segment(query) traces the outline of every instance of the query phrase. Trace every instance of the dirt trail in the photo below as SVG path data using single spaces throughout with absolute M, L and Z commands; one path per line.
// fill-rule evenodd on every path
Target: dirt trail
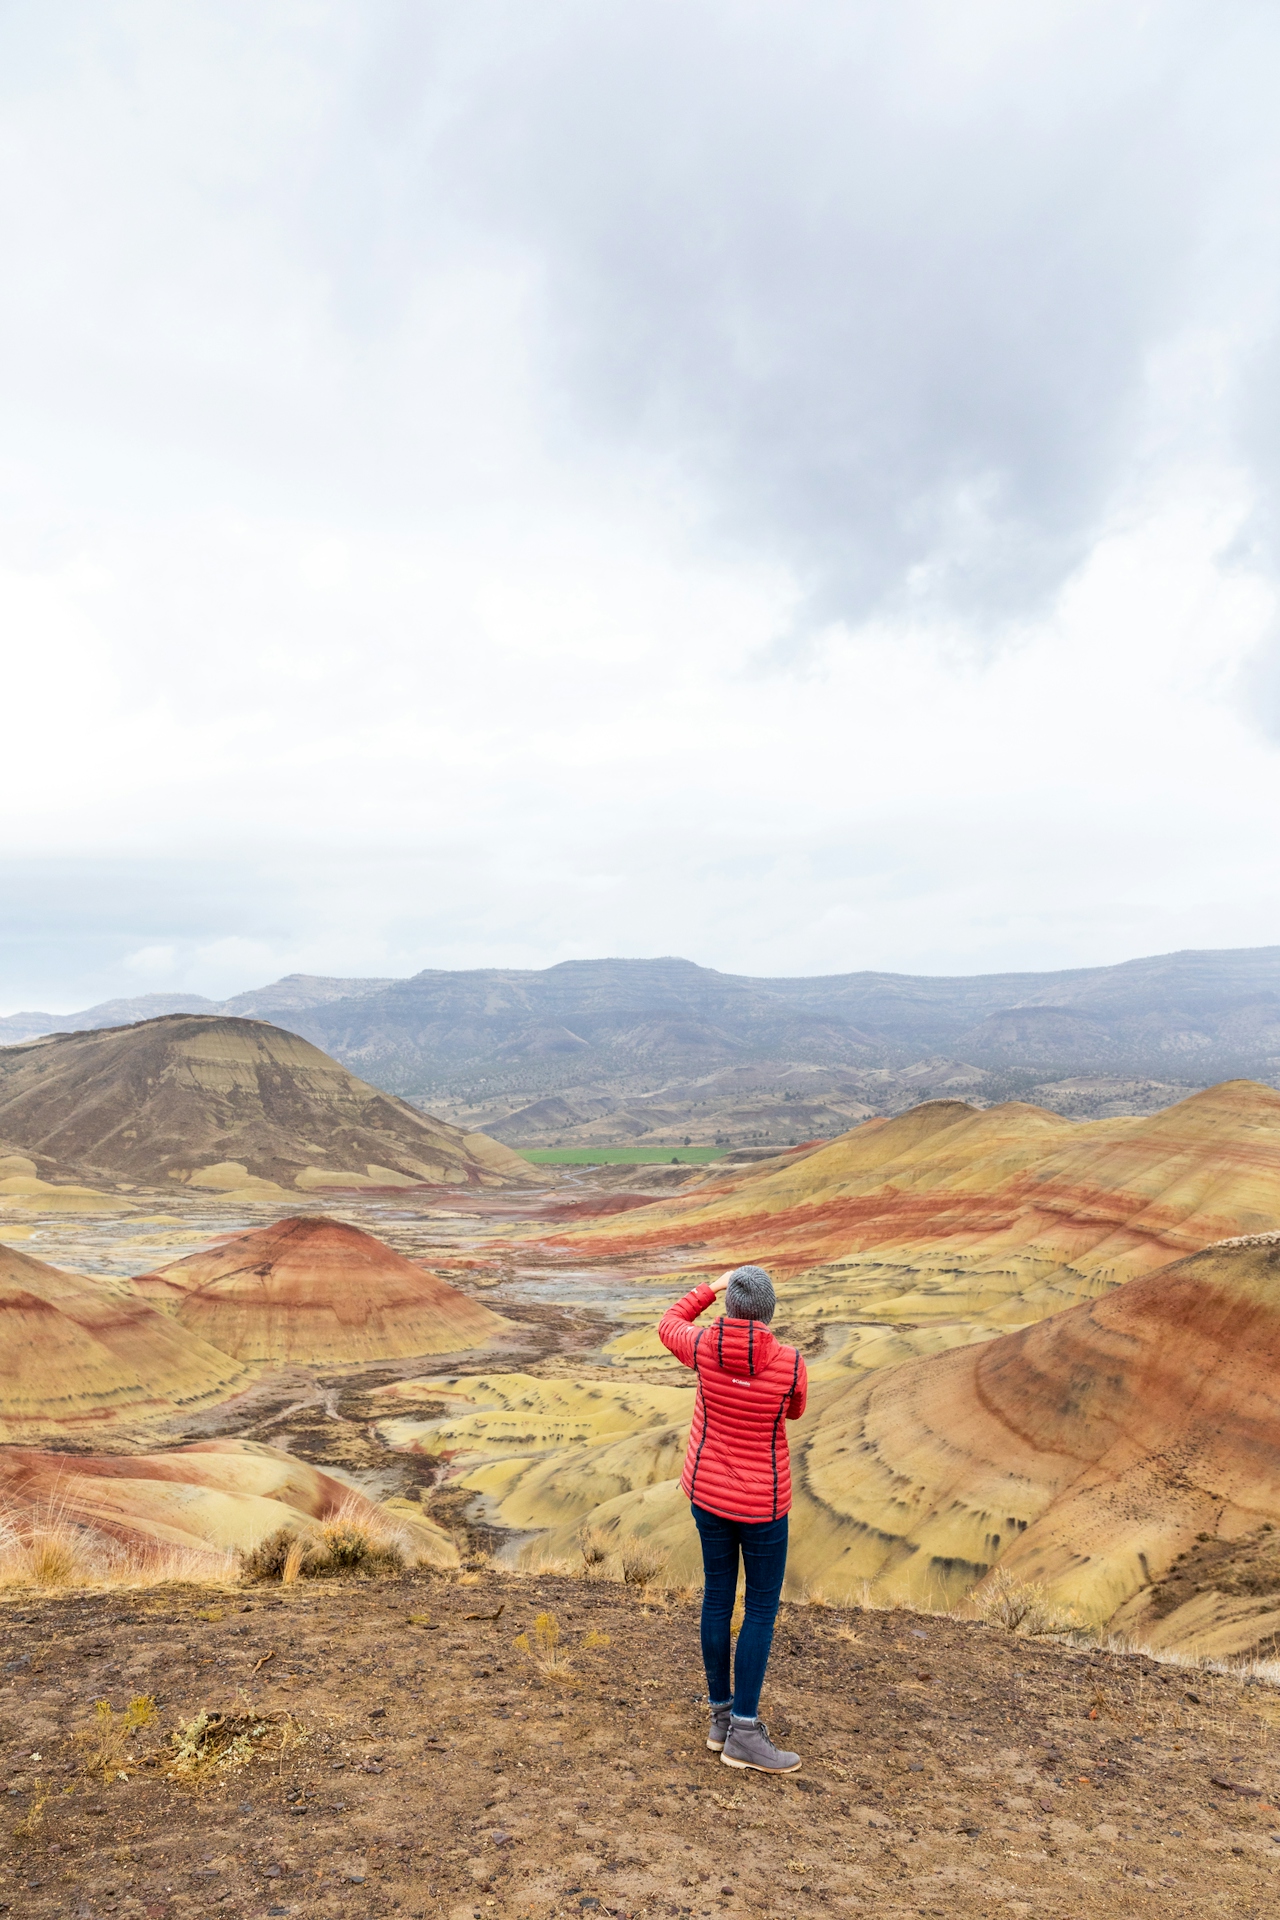
M 784 1607 L 764 1706 L 773 1731 L 803 1751 L 804 1771 L 784 1781 L 730 1771 L 705 1749 L 694 1601 L 649 1602 L 616 1584 L 481 1574 L 471 1582 L 419 1573 L 383 1585 L 327 1584 L 220 1594 L 183 1591 L 6 1602 L 0 1608 L 1 1911 L 24 1920 L 106 1920 L 106 1916 L 418 1916 L 428 1920 L 539 1920 L 599 1913 L 630 1920 L 849 1913 L 882 1916 L 1260 1916 L 1274 1914 L 1280 1882 L 1275 1694 L 1130 1658 L 1041 1647 L 992 1629 L 919 1614 Z M 118 1710 L 139 1694 L 155 1695 L 160 1718 L 140 1741 L 155 1756 L 199 1711 L 292 1716 L 307 1737 L 290 1751 L 194 1789 L 165 1779 L 144 1757 L 125 1779 L 86 1778 L 73 1736 L 105 1698 Z M 571 1670 L 545 1677 L 514 1643 L 543 1610 L 555 1616 Z M 49 1794 L 34 1837 L 14 1836 L 44 1791 Z

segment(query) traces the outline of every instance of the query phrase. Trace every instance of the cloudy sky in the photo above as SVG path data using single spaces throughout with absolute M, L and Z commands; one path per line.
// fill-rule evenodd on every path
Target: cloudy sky
M 382 0 L 4 0 L 0 7 L 0 929 L 0 1012 L 177 988 L 224 995 L 297 969 L 343 975 L 663 952 L 758 975 L 886 968 L 938 973 L 1091 964 L 1176 948 L 1280 942 L 1280 634 L 1276 609 L 1280 464 L 1280 16 L 1245 0 Z

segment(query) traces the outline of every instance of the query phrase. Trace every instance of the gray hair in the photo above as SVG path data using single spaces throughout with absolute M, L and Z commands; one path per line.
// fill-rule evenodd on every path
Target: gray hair
M 761 1267 L 749 1264 L 738 1267 L 731 1274 L 725 1296 L 725 1309 L 729 1318 L 742 1318 L 760 1321 L 767 1324 L 772 1320 L 776 1307 L 775 1291 L 768 1273 Z

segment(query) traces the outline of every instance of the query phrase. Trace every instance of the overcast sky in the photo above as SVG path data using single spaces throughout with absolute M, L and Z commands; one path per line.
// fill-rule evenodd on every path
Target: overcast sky
M 1173 948 L 1280 943 L 1280 631 L 1276 618 L 1280 460 L 1280 14 L 1248 0 L 935 0 L 0 0 L 0 898 L 0 1012 L 177 988 L 223 996 L 293 970 L 345 975 L 665 952 L 756 975 L 885 968 L 938 973 L 1095 964 Z

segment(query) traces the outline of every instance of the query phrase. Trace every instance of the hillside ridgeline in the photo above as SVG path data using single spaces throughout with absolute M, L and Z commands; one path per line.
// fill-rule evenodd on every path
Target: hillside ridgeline
M 56 1036 L 0 1049 L 0 1134 L 26 1152 L 95 1180 L 149 1184 L 173 1182 L 249 1196 L 301 1189 L 530 1184 L 538 1178 L 516 1154 L 482 1134 L 465 1133 L 356 1078 L 307 1040 L 257 1020 L 175 1014 L 132 1026 Z

